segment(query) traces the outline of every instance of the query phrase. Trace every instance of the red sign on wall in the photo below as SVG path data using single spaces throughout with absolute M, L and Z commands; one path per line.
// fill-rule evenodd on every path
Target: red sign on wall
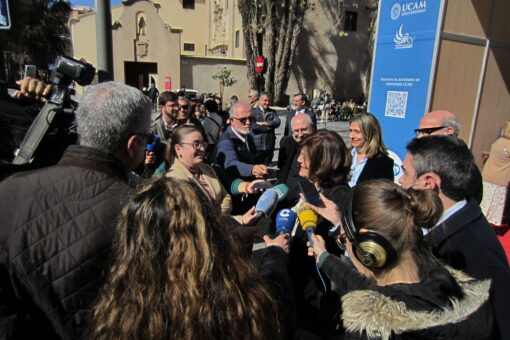
M 171 87 L 172 83 L 171 81 L 171 77 L 166 77 L 164 78 L 165 90 L 170 91 L 171 91 Z
M 256 59 L 255 65 L 256 71 L 256 72 L 261 73 L 263 72 L 264 68 L 264 63 L 265 65 L 264 58 L 260 56 Z

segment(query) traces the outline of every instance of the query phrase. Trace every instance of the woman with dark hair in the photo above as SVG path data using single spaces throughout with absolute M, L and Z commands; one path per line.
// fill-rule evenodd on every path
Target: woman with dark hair
M 293 238 L 291 245 L 292 250 L 290 260 L 292 281 L 295 286 L 296 298 L 298 305 L 298 314 L 300 327 L 298 331 L 299 336 L 306 338 L 312 333 L 316 336 L 326 336 L 331 330 L 326 327 L 331 323 L 332 311 L 336 312 L 338 308 L 339 296 L 332 292 L 329 281 L 325 280 L 324 284 L 313 260 L 306 255 L 307 251 L 306 243 L 308 239 L 307 233 L 302 229 L 297 219 L 292 234 Z M 336 132 L 325 130 L 319 130 L 316 134 L 308 136 L 301 144 L 301 151 L 297 160 L 300 166 L 299 174 L 312 184 L 317 190 L 340 206 L 342 206 L 344 199 L 350 190 L 348 183 L 351 158 L 343 140 Z M 333 225 L 326 220 L 319 218 L 315 232 L 327 239 L 327 247 L 330 252 L 338 255 L 341 251 L 332 238 L 327 235 Z M 298 212 L 305 202 L 301 198 L 293 209 Z
M 123 209 L 117 227 L 113 250 L 113 261 L 93 312 L 89 335 L 90 339 L 265 339 L 282 337 L 278 308 L 267 284 L 251 263 L 240 255 L 239 248 L 226 228 L 230 222 L 214 212 L 209 202 L 189 184 L 160 176 L 135 192 Z M 274 240 L 267 238 L 270 267 L 262 262 L 262 271 L 273 276 L 282 275 L 274 268 L 285 254 L 278 245 L 284 246 L 282 235 Z
M 382 139 L 382 129 L 376 117 L 369 113 L 361 113 L 353 117 L 350 122 L 349 135 L 352 147 L 351 154 L 352 158 L 350 186 L 353 187 L 357 184 L 367 180 L 383 178 L 393 180 L 394 176 L 393 168 L 394 162 L 388 155 L 388 151 Z
M 387 180 L 375 180 L 358 184 L 347 198 L 341 213 L 335 204 L 322 195 L 325 207 L 309 206 L 339 227 L 338 239 L 346 248 L 349 258 L 340 258 L 328 253 L 322 236 L 311 236 L 315 246 L 309 249 L 309 255 L 315 255 L 319 266 L 325 274 L 331 280 L 342 295 L 341 303 L 342 319 L 336 327 L 345 331 L 345 339 L 492 339 L 494 327 L 494 318 L 489 301 L 490 280 L 476 281 L 463 273 L 445 266 L 432 255 L 425 243 L 422 228 L 430 228 L 436 224 L 442 213 L 442 203 L 435 192 L 428 190 L 405 189 Z

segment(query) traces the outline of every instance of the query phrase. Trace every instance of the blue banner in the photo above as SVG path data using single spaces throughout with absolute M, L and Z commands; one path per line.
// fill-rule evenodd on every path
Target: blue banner
M 11 25 L 10 17 L 9 12 L 8 0 L 0 0 L 0 29 L 9 29 Z
M 419 121 L 428 109 L 435 65 L 437 47 L 443 7 L 443 0 L 414 1 L 404 0 L 399 1 L 391 0 L 380 0 L 377 33 L 372 70 L 369 109 L 378 119 L 383 129 L 383 139 L 390 150 L 390 154 L 395 160 L 395 179 L 400 178 L 402 160 L 406 153 L 405 144 L 415 136 L 413 129 L 418 127 Z

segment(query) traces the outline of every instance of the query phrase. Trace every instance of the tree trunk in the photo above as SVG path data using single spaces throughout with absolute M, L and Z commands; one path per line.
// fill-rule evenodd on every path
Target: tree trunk
M 255 70 L 255 61 L 261 51 L 265 61 L 264 86 L 263 90 L 272 94 L 275 103 L 282 104 L 288 84 L 302 26 L 305 12 L 308 5 L 306 1 L 300 0 L 264 0 L 260 1 L 250 0 L 239 0 L 238 5 L 242 18 L 248 76 L 251 88 L 257 89 L 257 74 Z M 262 36 L 261 47 L 257 38 L 258 34 Z

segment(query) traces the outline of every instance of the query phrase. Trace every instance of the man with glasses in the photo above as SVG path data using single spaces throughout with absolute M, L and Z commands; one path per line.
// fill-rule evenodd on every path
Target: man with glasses
M 277 176 L 279 183 L 285 183 L 289 189 L 286 199 L 290 206 L 294 205 L 299 197 L 299 192 L 297 182 L 303 177 L 299 176 L 300 166 L 297 160 L 300 153 L 300 142 L 306 137 L 316 132 L 310 116 L 304 113 L 299 113 L 292 118 L 291 125 L 292 136 L 286 136 L 281 139 L 280 144 L 280 148 L 278 158 L 278 168 L 280 169 Z
M 419 128 L 414 130 L 417 138 L 420 138 L 433 135 L 452 135 L 458 138 L 460 131 L 460 125 L 457 120 L 455 115 L 451 112 L 446 110 L 435 110 L 424 115 L 420 121 Z M 472 168 L 470 176 L 470 185 L 468 186 L 469 196 L 475 198 L 481 204 L 483 193 L 483 185 L 482 176 L 480 170 L 476 166 Z
M 115 82 L 106 82 L 88 87 L 81 99 L 76 115 L 77 130 L 79 145 L 69 146 L 58 164 L 34 171 L 21 172 L 3 181 L 0 186 L 0 219 L 2 226 L 0 233 L 0 333 L 2 338 L 29 339 L 75 339 L 82 338 L 105 271 L 115 230 L 115 221 L 121 209 L 122 202 L 131 190 L 128 184 L 128 173 L 136 168 L 143 161 L 151 122 L 151 104 L 149 98 L 136 88 Z
M 316 116 L 310 109 L 306 108 L 307 100 L 305 94 L 301 93 L 296 93 L 293 98 L 293 106 L 292 104 L 293 109 L 287 114 L 286 119 L 285 125 L 284 136 L 292 136 L 291 128 L 291 124 L 292 118 L 301 113 L 307 114 L 310 118 L 312 122 L 315 131 L 317 127 L 317 121 Z
M 233 178 L 242 178 L 246 181 L 251 181 L 256 178 L 262 178 L 269 173 L 265 164 L 256 164 L 257 149 L 250 133 L 254 120 L 250 107 L 246 103 L 239 102 L 232 105 L 230 112 L 231 124 L 220 137 L 216 151 L 216 162 Z M 253 205 L 256 201 L 245 199 L 243 203 L 241 200 L 234 200 L 234 208 L 232 214 L 242 214 Z
M 419 128 L 414 130 L 418 138 L 425 136 L 432 135 L 454 135 L 458 137 L 460 130 L 460 126 L 456 119 L 455 115 L 451 112 L 446 110 L 436 110 L 430 112 L 423 116 L 420 121 Z

